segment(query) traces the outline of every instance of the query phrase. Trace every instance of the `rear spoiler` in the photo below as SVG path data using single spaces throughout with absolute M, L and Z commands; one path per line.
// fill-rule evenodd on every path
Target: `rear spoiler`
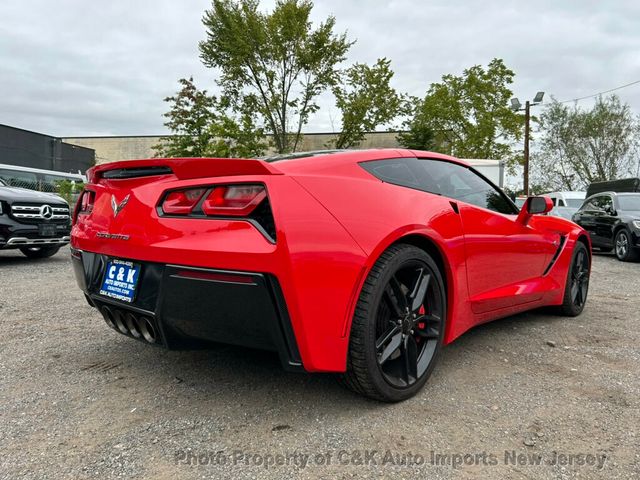
M 173 175 L 179 179 L 183 180 L 207 177 L 249 175 L 281 175 L 282 173 L 273 166 L 265 161 L 253 159 L 207 158 L 160 158 L 156 159 L 118 161 L 93 167 L 86 172 L 89 183 L 94 183 L 102 179 L 108 179 L 112 180 L 136 178 L 151 176 Z

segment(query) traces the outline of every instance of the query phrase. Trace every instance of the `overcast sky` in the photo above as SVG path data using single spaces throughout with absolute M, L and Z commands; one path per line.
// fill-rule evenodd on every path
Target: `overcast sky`
M 201 17 L 210 4 L 209 0 L 115 0 L 95 2 L 84 0 L 1 0 L 0 5 L 0 123 L 60 136 L 164 134 L 162 114 L 167 106 L 161 99 L 177 90 L 177 78 L 193 75 L 199 87 L 215 92 L 215 72 L 202 67 L 198 57 L 198 41 L 205 37 Z M 333 13 L 339 29 L 358 42 L 350 51 L 348 62 L 373 62 L 384 55 L 393 61 L 395 88 L 421 97 L 431 83 L 448 73 L 459 74 L 467 66 L 487 63 L 494 57 L 502 58 L 517 73 L 513 92 L 523 101 L 541 90 L 562 100 L 585 96 L 640 79 L 640 4 L 639 0 L 575 1 L 550 0 L 522 1 L 390 0 L 316 0 L 313 19 L 320 20 Z M 306 128 L 307 132 L 330 132 L 338 114 L 329 96 L 324 96 L 319 111 Z M 640 84 L 617 92 L 640 114 Z M 273 1 L 263 1 L 264 8 L 271 8 Z

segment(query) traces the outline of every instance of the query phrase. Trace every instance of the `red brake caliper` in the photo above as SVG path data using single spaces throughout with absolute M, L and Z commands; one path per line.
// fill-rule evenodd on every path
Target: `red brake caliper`
M 421 305 L 418 311 L 419 316 L 420 315 L 424 315 L 426 312 L 424 305 L 425 304 Z M 425 322 L 419 322 L 417 325 L 417 327 L 421 330 L 423 330 L 425 327 Z M 418 342 L 421 341 L 422 337 L 418 336 L 416 339 Z

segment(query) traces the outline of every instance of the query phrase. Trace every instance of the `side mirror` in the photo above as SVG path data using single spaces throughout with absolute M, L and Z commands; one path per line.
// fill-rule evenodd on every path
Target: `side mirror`
M 532 215 L 545 214 L 553 209 L 553 202 L 549 197 L 538 196 L 534 197 L 528 197 L 521 209 L 517 219 L 520 222 L 524 225 L 526 225 Z
M 553 201 L 548 197 L 539 196 L 535 197 L 529 197 L 522 208 L 526 207 L 529 215 L 542 214 L 547 213 L 553 209 Z

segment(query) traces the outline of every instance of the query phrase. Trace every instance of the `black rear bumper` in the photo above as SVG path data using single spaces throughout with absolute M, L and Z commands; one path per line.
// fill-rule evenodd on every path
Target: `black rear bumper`
M 211 342 L 224 343 L 274 351 L 278 353 L 284 368 L 288 370 L 302 370 L 302 365 L 283 295 L 278 282 L 274 276 L 262 273 L 227 271 L 134 261 L 142 266 L 136 297 L 131 304 L 112 299 L 98 294 L 109 257 L 103 255 L 72 249 L 72 261 L 76 279 L 91 305 L 101 311 L 111 326 L 121 333 L 139 340 L 146 341 L 134 325 L 149 325 L 155 332 L 154 343 L 170 349 L 184 349 L 201 347 Z

